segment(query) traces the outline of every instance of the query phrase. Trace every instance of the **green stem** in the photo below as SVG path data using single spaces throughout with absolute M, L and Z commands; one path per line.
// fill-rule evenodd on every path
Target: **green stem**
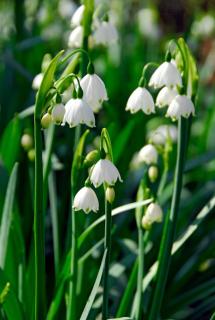
M 142 318 L 142 308 L 143 292 L 142 288 L 143 288 L 142 284 L 144 272 L 144 248 L 143 233 L 143 229 L 140 224 L 138 228 L 138 266 L 137 285 L 137 307 L 136 320 L 141 320 Z
M 34 128 L 35 150 L 35 187 L 34 191 L 35 195 L 34 197 L 35 201 L 34 206 L 34 235 L 35 257 L 35 302 L 34 300 L 35 308 L 35 320 L 41 319 L 45 318 L 45 264 L 45 257 L 44 234 L 44 225 L 43 202 L 43 182 L 42 159 L 42 144 L 41 129 L 40 118 L 35 116 L 34 121 Z
M 158 200 L 162 194 L 164 188 L 167 180 L 168 172 L 168 166 L 165 166 L 163 172 L 160 183 L 159 182 L 158 192 L 157 190 L 157 194 Z
M 107 250 L 107 255 L 105 263 L 104 273 L 103 282 L 103 296 L 102 315 L 102 319 L 105 320 L 108 318 L 108 313 L 109 305 L 108 307 L 109 299 L 109 267 L 110 263 L 111 243 L 111 234 L 112 218 L 111 209 L 111 205 L 105 198 L 105 214 L 106 218 L 105 223 L 105 237 L 104 250 Z
M 151 307 L 149 315 L 149 320 L 157 320 L 159 317 L 160 310 L 163 297 L 168 274 L 169 267 L 171 258 L 171 252 L 172 246 L 174 239 L 177 222 L 178 211 L 179 207 L 180 197 L 182 186 L 183 172 L 185 159 L 186 147 L 185 143 L 187 134 L 187 120 L 181 117 L 179 121 L 178 140 L 177 158 L 175 174 L 174 183 L 173 194 L 171 206 L 171 210 L 169 212 L 166 217 L 160 248 L 158 260 L 159 262 L 158 269 L 156 277 L 156 284 Z
M 50 207 L 51 217 L 52 227 L 53 243 L 54 255 L 55 275 L 55 281 L 57 278 L 59 270 L 60 258 L 60 252 L 59 235 L 59 231 L 58 214 L 57 205 L 56 186 L 54 172 L 51 171 L 49 176 L 48 183 L 49 189 Z

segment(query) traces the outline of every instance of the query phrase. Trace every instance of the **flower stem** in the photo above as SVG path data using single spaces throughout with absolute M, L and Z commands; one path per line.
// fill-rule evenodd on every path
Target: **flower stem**
M 102 319 L 105 320 L 108 318 L 108 314 L 109 290 L 109 267 L 110 263 L 111 243 L 111 229 L 112 223 L 111 204 L 105 199 L 105 218 L 106 216 L 105 225 L 105 237 L 104 250 L 107 250 L 107 255 L 105 265 L 103 281 L 103 296 L 102 315 Z
M 156 278 L 156 284 L 151 307 L 149 315 L 149 320 L 157 320 L 159 317 L 160 310 L 163 297 L 168 274 L 169 267 L 171 258 L 171 252 L 172 246 L 174 239 L 177 222 L 178 211 L 179 207 L 180 197 L 182 187 L 183 173 L 185 158 L 186 151 L 187 129 L 188 119 L 180 118 L 179 122 L 178 139 L 177 158 L 174 182 L 173 195 L 172 199 L 171 208 L 166 217 L 160 248 L 158 260 L 159 263 Z
M 35 116 L 34 121 L 34 128 L 35 150 L 35 187 L 34 194 L 35 192 L 34 200 L 35 198 L 34 209 L 34 235 L 35 257 L 35 316 L 35 320 L 41 319 L 45 319 L 45 257 L 44 234 L 44 225 L 43 202 L 43 182 L 42 159 L 42 144 L 41 129 L 40 118 Z
M 142 289 L 143 285 L 142 285 L 144 270 L 144 248 L 143 233 L 143 229 L 140 224 L 140 226 L 138 228 L 138 266 L 137 285 L 137 309 L 136 320 L 141 320 L 142 318 L 142 306 L 143 294 Z

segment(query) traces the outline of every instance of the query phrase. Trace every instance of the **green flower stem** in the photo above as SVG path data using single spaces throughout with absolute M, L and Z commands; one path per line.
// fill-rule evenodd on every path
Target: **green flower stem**
M 142 305 L 143 295 L 142 284 L 144 272 L 144 252 L 143 229 L 140 225 L 138 228 L 138 266 L 137 285 L 137 307 L 136 320 L 141 320 L 142 318 Z
M 105 264 L 103 280 L 103 296 L 102 315 L 102 319 L 104 320 L 108 319 L 108 313 L 109 305 L 108 307 L 109 301 L 109 267 L 110 263 L 111 245 L 111 235 L 112 219 L 111 210 L 112 212 L 112 207 L 110 203 L 105 199 L 105 214 L 106 218 L 105 223 L 105 237 L 104 250 L 107 250 L 107 254 Z
M 178 212 L 179 207 L 180 197 L 182 186 L 183 172 L 185 160 L 186 148 L 187 134 L 188 120 L 181 117 L 179 121 L 178 138 L 177 158 L 175 174 L 174 182 L 173 195 L 172 199 L 171 208 L 166 217 L 160 248 L 158 260 L 159 263 L 156 278 L 156 284 L 151 307 L 149 315 L 149 320 L 157 320 L 159 317 L 160 310 L 163 297 L 168 274 L 169 267 L 171 258 L 171 254 L 172 246 L 174 239 L 177 222 Z
M 44 225 L 43 202 L 43 182 L 42 159 L 42 145 L 41 128 L 40 117 L 34 116 L 34 128 L 35 150 L 35 185 L 34 194 L 35 192 L 34 201 L 34 235 L 35 257 L 35 307 L 35 320 L 41 319 L 45 319 L 45 312 L 46 308 L 45 299 L 45 257 L 44 234 Z

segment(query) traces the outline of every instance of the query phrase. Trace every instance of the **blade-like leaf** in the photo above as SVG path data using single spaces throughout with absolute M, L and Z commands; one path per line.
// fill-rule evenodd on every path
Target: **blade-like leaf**
M 148 199 L 143 201 L 131 203 L 121 206 L 112 210 L 112 216 L 118 215 L 119 214 L 136 208 L 139 207 L 147 205 L 152 202 L 152 199 Z M 79 237 L 78 240 L 78 247 L 80 248 L 83 243 L 84 242 L 86 237 L 93 231 L 95 227 L 99 225 L 101 222 L 105 221 L 105 215 L 103 215 L 89 226 Z
M 18 163 L 16 163 L 12 171 L 9 181 L 6 194 L 1 224 L 0 231 L 0 266 L 3 270 L 4 268 L 5 262 L 8 244 L 9 235 L 12 219 L 12 212 L 14 199 L 16 182 L 17 178 Z
M 99 270 L 98 274 L 97 275 L 96 280 L 93 287 L 87 302 L 82 314 L 80 320 L 87 320 L 89 314 L 96 296 L 101 280 L 104 269 L 107 252 L 107 250 L 105 250 L 102 260 Z

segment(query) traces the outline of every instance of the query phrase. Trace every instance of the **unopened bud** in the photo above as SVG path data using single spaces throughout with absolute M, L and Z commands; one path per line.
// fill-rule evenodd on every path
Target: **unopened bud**
M 52 122 L 52 117 L 49 113 L 45 113 L 47 114 L 44 114 L 41 120 L 41 124 L 44 129 L 47 129 L 50 125 Z
M 150 230 L 152 223 L 150 219 L 148 219 L 148 218 L 145 214 L 142 219 L 142 227 L 146 230 Z
M 110 187 L 109 186 L 106 190 L 105 197 L 106 195 L 106 200 L 111 204 L 114 202 L 115 198 L 115 192 L 114 188 Z
M 85 158 L 84 161 L 84 167 L 88 168 L 92 166 L 100 159 L 100 155 L 98 150 L 94 150 L 90 152 L 89 152 Z
M 23 148 L 27 151 L 31 149 L 33 146 L 33 139 L 31 135 L 27 133 L 26 133 L 22 135 L 21 140 L 21 144 Z
M 157 179 L 158 175 L 158 168 L 155 166 L 151 166 L 148 171 L 148 175 L 149 179 L 153 184 Z
M 28 151 L 28 159 L 33 162 L 35 159 L 35 149 L 32 149 Z

